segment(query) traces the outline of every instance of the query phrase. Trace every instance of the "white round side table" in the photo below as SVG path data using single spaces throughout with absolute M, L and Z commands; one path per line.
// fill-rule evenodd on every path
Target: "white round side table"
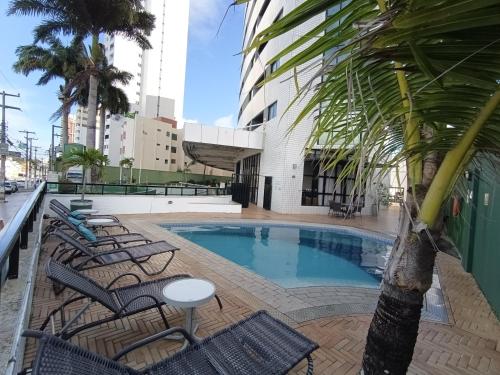
M 94 219 L 88 219 L 86 222 L 87 224 L 95 227 L 97 233 L 104 233 L 108 234 L 104 229 L 105 226 L 114 222 L 112 219 L 108 218 L 96 218 Z
M 78 213 L 86 215 L 93 214 L 95 214 L 99 212 L 99 210 L 93 209 L 80 209 L 76 210 L 77 212 Z
M 186 313 L 185 329 L 189 334 L 197 339 L 199 339 L 195 334 L 198 327 L 196 323 L 195 314 L 195 308 L 208 302 L 214 297 L 216 288 L 212 282 L 203 279 L 187 278 L 170 283 L 163 288 L 163 295 L 166 303 L 172 306 L 185 309 Z M 187 340 L 184 345 L 187 346 Z

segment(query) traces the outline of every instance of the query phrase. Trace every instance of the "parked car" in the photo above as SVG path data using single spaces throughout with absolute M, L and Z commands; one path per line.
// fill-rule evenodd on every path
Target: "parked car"
M 18 188 L 26 189 L 24 188 L 26 188 L 25 183 L 25 181 L 23 180 L 18 180 L 17 183 Z
M 13 192 L 17 192 L 19 189 L 17 182 L 18 181 L 7 181 L 12 185 L 13 191 Z
M 4 183 L 4 192 L 7 194 L 11 194 L 13 192 L 13 188 L 10 182 L 6 181 Z

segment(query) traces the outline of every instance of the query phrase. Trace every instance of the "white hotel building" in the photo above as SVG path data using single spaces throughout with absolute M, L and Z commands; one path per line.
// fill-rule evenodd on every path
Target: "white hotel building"
M 244 55 L 241 68 L 240 107 L 237 129 L 221 129 L 206 127 L 196 124 L 186 124 L 184 147 L 189 156 L 206 164 L 231 170 L 241 177 L 249 186 L 249 202 L 280 213 L 327 213 L 330 199 L 346 204 L 350 198 L 352 181 L 347 181 L 336 187 L 336 178 L 342 166 L 338 166 L 336 171 L 321 171 L 319 160 L 321 145 L 311 154 L 305 157 L 304 148 L 307 140 L 313 128 L 313 120 L 312 116 L 304 120 L 290 134 L 287 130 L 305 104 L 302 100 L 286 112 L 287 107 L 296 95 L 295 83 L 289 74 L 272 81 L 259 88 L 258 84 L 271 72 L 291 56 L 286 56 L 277 64 L 270 66 L 265 63 L 299 37 L 325 19 L 326 13 L 318 16 L 293 30 Z M 244 38 L 243 45 L 247 46 L 256 34 L 284 15 L 290 12 L 299 2 L 292 0 L 253 0 L 247 4 L 245 17 Z M 314 73 L 307 70 L 299 75 L 299 84 L 305 84 Z M 364 211 L 370 212 L 369 194 L 366 194 Z

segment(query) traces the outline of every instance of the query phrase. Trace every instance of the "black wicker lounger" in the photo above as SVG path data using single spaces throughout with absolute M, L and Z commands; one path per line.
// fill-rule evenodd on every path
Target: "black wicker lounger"
M 81 214 L 87 217 L 88 219 L 99 218 L 103 218 L 110 219 L 117 223 L 120 223 L 120 221 L 116 216 L 112 215 L 106 215 L 98 214 L 100 215 L 94 214 Z M 62 203 L 56 199 L 51 199 L 50 201 L 50 205 L 58 207 L 68 215 L 72 214 L 70 209 L 69 209 Z
M 61 329 L 57 334 L 66 339 L 83 330 L 111 321 L 154 308 L 158 309 L 160 315 L 167 329 L 170 328 L 161 306 L 165 304 L 162 291 L 167 284 L 180 279 L 191 277 L 185 273 L 155 280 L 143 282 L 137 274 L 129 273 L 123 274 L 114 279 L 105 287 L 101 286 L 92 279 L 63 264 L 50 259 L 46 265 L 46 274 L 52 280 L 76 291 L 82 295 L 76 297 L 72 296 L 50 313 L 39 329 L 43 331 L 56 314 L 60 311 Z M 113 312 L 111 316 L 70 329 L 73 324 L 95 301 Z M 67 322 L 65 321 L 64 312 L 65 307 L 75 302 L 84 299 L 91 300 L 78 313 Z M 135 278 L 136 284 L 118 288 L 109 289 L 115 282 L 126 276 Z
M 290 327 L 273 318 L 263 310 L 197 343 L 183 328 L 173 328 L 140 341 L 121 351 L 111 360 L 78 347 L 54 336 L 32 331 L 26 331 L 23 336 L 39 338 L 36 356 L 32 366 L 32 375 L 87 375 L 90 367 L 96 375 L 139 375 L 143 374 L 152 375 L 274 375 L 285 374 L 305 358 L 308 362 L 307 375 L 313 375 L 313 363 L 310 354 L 318 348 L 317 344 Z M 130 351 L 172 334 L 181 332 L 191 344 L 183 350 L 141 371 L 135 370 L 116 361 Z
M 142 272 L 149 276 L 157 275 L 161 273 L 166 269 L 173 259 L 178 248 L 165 241 L 159 241 L 124 247 L 120 247 L 107 250 L 97 249 L 97 246 L 83 243 L 65 233 L 60 230 L 56 230 L 53 234 L 57 236 L 67 243 L 70 247 L 61 248 L 55 259 L 77 270 L 86 270 L 99 267 L 107 266 L 128 261 L 132 262 L 141 269 Z M 158 271 L 151 272 L 144 268 L 142 264 L 147 262 L 152 256 L 169 253 L 170 256 L 162 267 Z M 51 256 L 56 256 L 55 249 Z
M 53 212 L 57 214 L 58 218 L 56 218 L 50 223 L 49 227 L 59 227 L 63 222 L 66 226 L 69 219 L 70 215 L 59 207 L 51 203 L 49 207 Z M 112 222 L 99 225 L 102 229 L 107 228 L 119 228 L 125 232 L 128 233 L 131 231 L 122 224 L 113 220 Z M 85 221 L 89 219 L 89 217 L 85 217 Z
M 44 243 L 48 237 L 54 234 L 55 230 L 65 230 L 70 232 L 84 240 L 90 244 L 114 244 L 118 245 L 123 244 L 143 242 L 152 242 L 140 233 L 127 233 L 117 234 L 102 236 L 96 236 L 96 241 L 89 241 L 84 238 L 79 227 L 70 222 L 66 217 L 60 217 L 57 221 L 52 223 L 46 227 L 42 239 Z

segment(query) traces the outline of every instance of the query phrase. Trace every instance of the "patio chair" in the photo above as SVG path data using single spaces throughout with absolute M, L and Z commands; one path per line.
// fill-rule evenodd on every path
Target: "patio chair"
M 331 212 L 333 216 L 343 216 L 345 215 L 345 211 L 344 211 L 341 203 L 339 202 L 335 202 L 334 200 L 330 200 L 329 203 L 329 209 L 328 214 L 329 216 Z
M 60 205 L 56 205 L 51 202 L 49 206 L 52 211 L 56 213 L 58 217 L 49 224 L 51 226 L 55 226 L 60 225 L 62 219 L 70 220 L 71 215 L 61 208 Z M 113 220 L 113 222 L 98 225 L 108 234 L 104 228 L 119 228 L 127 233 L 131 232 L 125 226 L 118 221 Z M 78 220 L 86 222 L 90 217 L 83 215 L 86 217 Z
M 45 229 L 42 238 L 42 242 L 44 242 L 57 230 L 67 229 L 73 232 L 78 236 L 85 239 L 90 243 L 105 242 L 111 242 L 121 244 L 125 244 L 137 242 L 152 242 L 139 233 L 125 233 L 101 236 L 95 236 L 94 233 L 95 240 L 86 233 L 83 232 L 84 229 L 90 230 L 83 223 L 77 226 L 65 216 L 60 216 L 57 222 L 50 223 Z
M 68 265 L 77 270 L 86 270 L 124 262 L 128 261 L 132 262 L 140 268 L 142 272 L 149 276 L 154 276 L 160 274 L 166 269 L 173 259 L 178 248 L 165 241 L 150 242 L 145 244 L 114 248 L 109 250 L 104 250 L 96 248 L 101 244 L 95 245 L 83 243 L 72 237 L 60 230 L 56 230 L 53 234 L 67 243 L 70 247 L 62 248 L 57 252 L 57 247 L 50 256 Z M 153 256 L 170 252 L 170 256 L 162 268 L 158 271 L 154 272 L 150 272 L 145 269 L 142 264 L 146 262 Z
M 52 320 L 59 311 L 62 329 L 56 334 L 66 340 L 80 331 L 147 310 L 157 308 L 166 328 L 170 328 L 162 307 L 165 303 L 162 291 L 167 284 L 180 279 L 192 277 L 190 275 L 184 274 L 175 275 L 160 279 L 143 282 L 140 277 L 132 273 L 125 273 L 115 278 L 105 288 L 92 279 L 66 265 L 50 259 L 46 265 L 46 271 L 47 277 L 54 281 L 72 289 L 81 294 L 75 298 L 73 294 L 56 309 L 50 312 L 40 328 L 42 332 Z M 112 314 L 107 317 L 84 324 L 74 329 L 69 329 L 78 320 L 93 303 L 97 303 L 108 309 Z M 64 310 L 68 305 L 84 299 L 90 299 L 89 303 L 82 308 L 66 323 Z M 135 277 L 137 284 L 111 289 L 112 285 L 125 276 Z
M 129 346 L 110 359 L 88 351 L 54 336 L 34 331 L 24 331 L 24 337 L 33 337 L 38 339 L 37 353 L 30 372 L 35 375 L 53 375 L 55 369 L 61 369 L 59 375 L 86 375 L 91 367 L 96 374 L 153 375 L 232 375 L 236 374 L 255 375 L 271 374 L 275 375 L 286 374 L 305 358 L 308 362 L 307 375 L 313 375 L 313 361 L 310 354 L 318 348 L 317 344 L 264 311 L 259 311 L 249 317 L 198 342 L 182 328 L 173 328 L 149 337 Z M 175 354 L 139 371 L 118 362 L 118 359 L 131 351 L 173 334 L 180 333 L 189 341 L 190 345 Z
M 97 218 L 103 218 L 110 219 L 118 223 L 121 221 L 115 216 L 113 215 L 92 214 L 81 214 L 83 215 L 90 219 Z M 51 199 L 49 204 L 57 207 L 63 211 L 68 215 L 71 215 L 72 211 L 66 206 L 62 203 L 56 199 Z

